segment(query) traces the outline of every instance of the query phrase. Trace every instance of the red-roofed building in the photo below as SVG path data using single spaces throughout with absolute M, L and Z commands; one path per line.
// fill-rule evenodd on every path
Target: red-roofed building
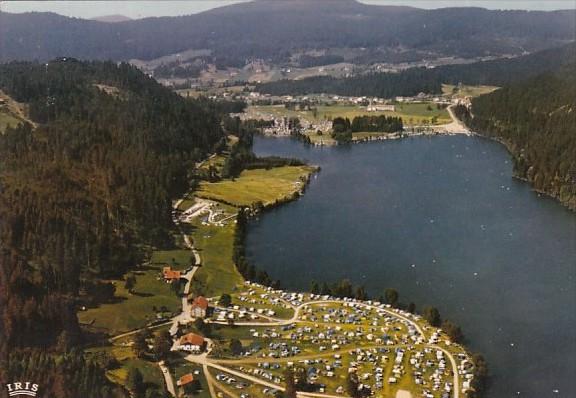
M 172 270 L 170 266 L 165 266 L 163 269 L 163 276 L 165 281 L 167 282 L 171 282 L 175 280 L 179 280 L 181 277 L 181 273 L 180 271 Z
M 194 381 L 194 377 L 192 373 L 189 373 L 184 375 L 177 381 L 177 385 L 182 387 Z
M 191 316 L 199 318 L 203 318 L 207 316 L 206 315 L 208 307 L 208 302 L 206 298 L 202 296 L 197 296 L 193 301 L 191 307 Z
M 193 333 L 189 333 L 179 338 L 179 349 L 184 351 L 195 352 L 202 352 L 206 345 L 205 339 L 201 336 Z

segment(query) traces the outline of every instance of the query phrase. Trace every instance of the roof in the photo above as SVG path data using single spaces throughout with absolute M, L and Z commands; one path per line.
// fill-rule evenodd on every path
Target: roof
M 206 298 L 202 296 L 199 296 L 195 298 L 192 304 L 192 308 L 198 307 L 204 310 L 206 310 L 208 307 L 208 302 Z
M 181 277 L 181 273 L 180 271 L 172 270 L 171 267 L 167 266 L 163 268 L 163 277 L 166 279 L 180 279 Z
M 179 341 L 180 345 L 190 344 L 191 345 L 202 346 L 204 343 L 204 339 L 203 337 L 193 333 L 189 333 L 187 334 L 182 336 Z
M 179 379 L 177 384 L 181 386 L 188 384 L 194 381 L 194 377 L 192 373 L 189 373 L 184 375 Z

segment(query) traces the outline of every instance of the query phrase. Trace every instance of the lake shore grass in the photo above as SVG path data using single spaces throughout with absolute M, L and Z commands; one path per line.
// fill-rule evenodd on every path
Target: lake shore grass
M 196 195 L 201 198 L 213 200 L 233 205 L 239 207 L 250 207 L 259 202 L 263 204 L 265 207 L 273 204 L 278 201 L 291 197 L 302 190 L 308 177 L 315 169 L 309 166 L 286 166 L 269 169 L 262 169 L 246 170 L 242 172 L 238 178 L 225 180 L 213 183 L 205 182 L 201 183 Z

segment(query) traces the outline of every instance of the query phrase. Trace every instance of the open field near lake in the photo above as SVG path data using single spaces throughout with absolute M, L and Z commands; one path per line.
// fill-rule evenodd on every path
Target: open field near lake
M 202 182 L 196 195 L 202 198 L 225 202 L 237 206 L 250 206 L 260 201 L 264 205 L 270 205 L 277 201 L 290 196 L 301 189 L 305 178 L 314 170 L 309 166 L 287 166 L 278 168 L 266 169 L 244 170 L 236 180 L 226 180 L 215 183 Z
M 281 105 L 252 106 L 248 108 L 247 113 L 253 112 L 257 117 L 258 113 L 272 115 L 278 117 L 294 117 L 303 118 L 312 121 L 329 120 L 338 117 L 348 118 L 351 120 L 355 117 L 364 115 L 377 116 L 381 115 L 390 116 L 401 117 L 405 125 L 414 125 L 431 124 L 431 119 L 436 118 L 434 124 L 440 124 L 449 123 L 451 119 L 446 109 L 438 109 L 435 103 L 399 103 L 395 105 L 395 111 L 375 111 L 371 112 L 367 111 L 365 106 L 355 105 L 321 105 L 317 107 L 316 113 L 313 111 L 306 111 L 290 110 Z
M 202 258 L 202 265 L 194 276 L 194 283 L 193 288 L 197 293 L 201 293 L 209 297 L 236 290 L 237 286 L 242 284 L 243 280 L 233 263 L 232 258 L 232 250 L 234 238 L 235 224 L 230 222 L 224 226 L 220 227 L 212 225 L 203 225 L 199 223 L 194 223 L 195 228 L 191 235 L 195 248 L 199 251 Z

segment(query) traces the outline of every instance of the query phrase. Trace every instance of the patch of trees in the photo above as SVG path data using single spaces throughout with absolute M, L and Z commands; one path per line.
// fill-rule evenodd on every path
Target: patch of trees
M 350 126 L 352 132 L 385 132 L 389 133 L 401 131 L 403 130 L 403 123 L 402 118 L 398 117 L 381 115 L 377 116 L 358 116 L 353 119 Z
M 276 288 L 280 288 L 280 281 L 271 278 L 266 271 L 257 268 L 246 259 L 245 242 L 249 216 L 248 209 L 240 208 L 238 212 L 233 247 L 233 261 L 241 275 L 247 280 L 259 283 L 266 286 L 270 286 Z
M 341 298 L 355 298 L 359 300 L 368 300 L 369 298 L 368 294 L 363 286 L 359 285 L 357 286 L 353 285 L 349 279 L 345 279 L 329 284 L 326 282 L 319 283 L 315 281 L 311 281 L 310 290 L 311 294 L 326 295 Z
M 194 103 L 199 105 L 206 110 L 209 114 L 216 114 L 223 118 L 227 115 L 231 113 L 242 113 L 245 109 L 247 105 L 245 101 L 239 100 L 223 100 L 213 101 L 201 95 L 199 98 L 191 100 Z
M 365 398 L 371 396 L 372 394 L 370 387 L 360 382 L 358 375 L 354 372 L 349 372 L 346 381 L 346 391 L 349 396 L 353 398 Z
M 258 157 L 253 160 L 245 165 L 245 169 L 269 169 L 278 167 L 291 166 L 302 166 L 306 164 L 306 163 L 299 159 L 293 158 L 284 158 L 276 156 L 268 156 L 266 157 Z
M 505 54 L 519 54 L 524 49 L 531 51 L 552 46 L 574 38 L 574 10 L 550 12 L 538 12 L 487 10 L 479 8 L 457 8 L 438 10 L 409 9 L 400 7 L 382 7 L 349 1 L 331 2 L 309 0 L 302 2 L 277 2 L 271 1 L 241 4 L 187 16 L 142 19 L 112 24 L 66 17 L 49 13 L 3 14 L 0 29 L 2 51 L 0 58 L 4 61 L 17 59 L 44 60 L 59 56 L 70 56 L 87 59 L 151 59 L 189 49 L 210 49 L 215 64 L 222 68 L 229 66 L 243 67 L 251 59 L 263 59 L 276 63 L 289 62 L 291 53 L 311 49 L 350 48 L 362 48 L 361 53 L 371 53 L 375 49 L 392 49 L 392 53 L 378 62 L 398 60 L 398 55 L 417 50 L 422 53 L 421 59 L 431 53 L 468 57 Z
M 300 67 L 305 68 L 334 64 L 344 62 L 345 58 L 339 55 L 333 55 L 329 54 L 327 55 L 314 56 L 308 55 L 303 55 L 299 58 L 298 62 Z
M 166 246 L 172 244 L 171 202 L 187 190 L 194 164 L 220 145 L 225 138 L 220 125 L 220 116 L 193 101 L 187 100 L 168 90 L 130 65 L 104 62 L 81 62 L 71 59 L 61 59 L 47 64 L 29 63 L 13 63 L 0 66 L 0 88 L 17 100 L 29 104 L 31 118 L 40 125 L 34 129 L 28 124 L 9 129 L 0 138 L 0 243 L 0 357 L 32 349 L 57 353 L 67 352 L 84 342 L 76 315 L 77 305 L 104 302 L 113 298 L 114 287 L 98 280 L 121 275 L 144 259 L 146 246 Z M 101 383 L 92 391 L 74 393 L 73 396 L 114 396 L 100 392 L 105 383 Z M 97 88 L 96 83 L 115 87 L 122 95 L 109 94 Z M 68 374 L 55 365 L 55 374 L 67 381 Z M 67 397 L 71 394 L 55 392 L 49 395 Z M 70 382 L 69 391 L 78 391 L 75 383 Z M 127 278 L 127 288 L 134 288 L 133 280 Z M 66 369 L 73 378 L 75 370 Z M 10 379 L 20 379 L 14 373 Z
M 332 130 L 331 137 L 339 143 L 350 143 L 352 140 L 352 132 L 350 120 L 347 118 L 338 117 L 333 120 Z
M 375 73 L 344 78 L 336 78 L 328 76 L 320 76 L 307 78 L 299 80 L 282 80 L 256 85 L 256 91 L 273 95 L 304 95 L 312 93 L 326 93 L 349 96 L 371 96 L 387 98 L 398 96 L 415 96 L 421 92 L 432 93 L 441 93 L 442 87 L 442 80 L 436 75 L 430 73 L 426 68 L 414 68 L 398 73 Z
M 160 78 L 178 78 L 182 79 L 191 78 L 195 78 L 199 77 L 203 69 L 202 65 L 183 65 L 178 62 L 173 62 L 166 64 L 162 64 L 155 69 L 154 70 L 154 76 Z
M 116 398 L 125 397 L 124 393 L 119 387 L 114 385 L 107 379 L 104 369 L 94 361 L 85 359 L 80 351 L 75 350 L 61 354 L 50 353 L 36 349 L 27 349 L 22 351 L 16 350 L 10 352 L 0 363 L 0 379 L 10 381 L 17 381 L 21 380 L 32 381 L 39 384 L 39 395 L 67 398 L 81 397 L 92 398 L 100 398 L 105 397 Z
M 517 176 L 530 182 L 536 190 L 544 192 L 556 198 L 572 210 L 576 210 L 576 137 L 573 130 L 576 125 L 576 78 L 573 73 L 576 63 L 560 69 L 558 72 L 545 74 L 533 79 L 498 90 L 492 93 L 474 99 L 472 105 L 472 116 L 465 108 L 456 109 L 464 120 L 472 129 L 492 138 L 502 141 L 510 150 L 514 164 L 514 172 Z
M 332 138 L 336 140 L 339 143 L 348 143 L 352 141 L 352 133 L 357 132 L 385 132 L 390 133 L 404 130 L 403 129 L 403 123 L 401 118 L 390 116 L 381 115 L 377 116 L 358 116 L 353 118 L 352 122 L 347 118 L 338 117 L 333 120 L 332 131 Z
M 420 68 L 413 68 L 397 73 L 375 73 L 344 78 L 338 78 L 322 76 L 296 80 L 283 80 L 256 85 L 256 91 L 277 95 L 303 95 L 313 93 L 327 93 L 350 96 L 374 96 L 386 98 L 398 96 L 414 96 L 421 92 L 439 95 L 442 91 L 442 83 L 447 84 L 491 85 L 500 86 L 521 81 L 572 63 L 576 62 L 576 44 L 573 43 L 562 47 L 550 49 L 511 59 L 501 59 L 462 65 L 448 65 L 432 69 Z
M 471 386 L 473 390 L 470 394 L 470 398 L 478 398 L 482 397 L 486 390 L 488 378 L 489 378 L 489 370 L 488 365 L 484 357 L 480 354 L 472 354 L 472 361 L 474 365 L 474 378 Z

